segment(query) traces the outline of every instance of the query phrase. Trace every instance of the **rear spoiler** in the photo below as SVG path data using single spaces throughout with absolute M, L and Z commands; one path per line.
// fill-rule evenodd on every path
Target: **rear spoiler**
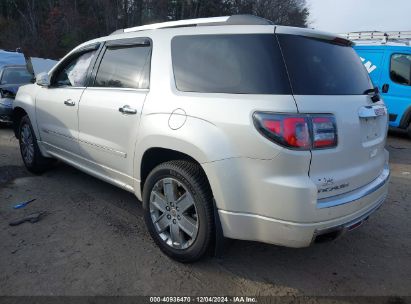
M 303 36 L 316 39 L 325 40 L 339 45 L 348 46 L 353 46 L 355 43 L 352 41 L 343 37 L 343 36 L 331 33 L 310 29 L 285 26 L 275 26 L 275 34 L 289 34 Z

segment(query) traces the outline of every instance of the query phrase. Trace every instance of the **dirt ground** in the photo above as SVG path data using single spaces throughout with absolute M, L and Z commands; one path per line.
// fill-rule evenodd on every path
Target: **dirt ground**
M 297 295 L 349 296 L 362 295 L 411 296 L 411 140 L 400 132 L 390 133 L 386 148 L 390 151 L 392 173 L 388 199 L 381 209 L 374 214 L 365 225 L 333 242 L 315 245 L 305 249 L 291 249 L 252 242 L 233 241 L 221 259 L 210 257 L 195 264 L 187 265 L 177 263 L 164 256 L 151 240 L 143 222 L 141 205 L 133 195 L 85 174 L 61 163 L 43 176 L 34 176 L 26 171 L 21 160 L 17 141 L 10 130 L 0 128 L 0 295 L 240 295 Z M 27 223 L 14 227 L 8 226 L 11 220 L 37 211 L 48 211 L 48 215 L 38 223 Z M 24 209 L 12 210 L 14 204 L 33 198 L 38 199 Z

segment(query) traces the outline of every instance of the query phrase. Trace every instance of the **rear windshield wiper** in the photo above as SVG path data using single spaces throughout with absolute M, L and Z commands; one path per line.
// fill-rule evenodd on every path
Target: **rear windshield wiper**
M 369 95 L 370 93 L 374 93 L 378 94 L 379 92 L 378 87 L 373 88 L 369 89 L 368 89 L 363 92 L 364 95 Z
M 363 92 L 364 95 L 371 95 L 369 94 L 373 93 L 373 97 L 372 95 L 371 99 L 374 103 L 380 101 L 379 91 L 378 87 L 373 87 L 375 88 L 368 89 Z

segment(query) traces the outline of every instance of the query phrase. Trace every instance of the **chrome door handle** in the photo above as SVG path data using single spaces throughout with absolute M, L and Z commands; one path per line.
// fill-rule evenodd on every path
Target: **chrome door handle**
M 66 100 L 64 102 L 65 105 L 70 106 L 75 106 L 75 102 L 70 99 Z
M 123 107 L 119 108 L 119 112 L 121 112 L 123 114 L 136 114 L 137 112 L 137 110 L 130 107 L 131 106 L 125 105 Z

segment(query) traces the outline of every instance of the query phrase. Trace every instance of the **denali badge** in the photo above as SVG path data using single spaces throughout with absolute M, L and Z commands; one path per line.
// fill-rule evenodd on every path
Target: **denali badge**
M 342 189 L 348 187 L 349 185 L 349 183 L 345 183 L 343 184 L 342 184 L 330 187 L 319 189 L 318 188 L 318 193 L 322 193 L 329 192 L 336 190 Z

